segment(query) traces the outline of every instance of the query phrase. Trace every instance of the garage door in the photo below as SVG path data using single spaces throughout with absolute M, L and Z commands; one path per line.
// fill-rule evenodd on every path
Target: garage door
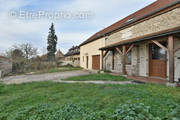
M 92 69 L 96 70 L 100 70 L 100 55 L 96 55 L 92 56 Z

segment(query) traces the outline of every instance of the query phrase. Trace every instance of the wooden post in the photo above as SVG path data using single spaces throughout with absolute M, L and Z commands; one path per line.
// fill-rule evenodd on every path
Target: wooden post
M 115 50 L 113 48 L 112 53 L 112 70 L 114 70 L 114 58 Z
M 101 54 L 101 59 L 102 71 L 104 70 L 104 51 L 102 49 Z
M 168 39 L 168 43 L 169 49 L 168 53 L 169 51 L 169 81 L 170 83 L 174 83 L 174 40 L 173 36 L 169 36 Z
M 126 46 L 124 44 L 123 49 L 123 61 L 122 59 L 123 70 L 122 71 L 125 76 L 126 74 Z

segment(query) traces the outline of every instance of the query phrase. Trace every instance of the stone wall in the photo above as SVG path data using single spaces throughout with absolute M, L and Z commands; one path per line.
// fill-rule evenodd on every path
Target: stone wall
M 104 70 L 111 71 L 112 71 L 112 51 L 109 51 L 105 57 L 104 58 Z
M 123 68 L 122 61 L 122 55 L 121 55 L 116 51 L 115 50 L 114 63 L 114 70 L 112 70 L 112 52 L 110 51 L 106 56 L 104 59 L 105 63 L 104 61 L 104 66 L 105 70 L 107 70 L 115 72 L 122 73 L 122 66 Z M 139 58 L 139 52 L 138 54 L 139 47 L 134 47 L 131 52 L 132 57 L 131 61 L 131 65 L 126 65 L 126 70 L 128 75 L 138 75 L 139 73 L 139 60 L 138 56 Z M 143 66 L 142 70 L 143 69 L 142 71 L 144 71 L 144 66 Z
M 111 34 L 105 42 L 106 42 L 106 45 L 108 45 L 116 43 L 121 41 L 130 39 L 142 36 L 149 34 L 154 33 L 165 30 L 180 26 L 180 8 L 178 8 L 168 12 L 145 21 L 141 23 L 139 23 L 135 25 L 125 29 L 121 30 L 118 32 Z
M 3 59 L 4 60 L 0 59 L 0 78 L 4 76 L 5 75 L 6 75 L 11 72 L 12 72 L 12 63 L 10 62 L 7 61 L 9 60 Z
M 69 64 L 75 67 L 79 67 L 80 65 L 80 55 L 71 55 L 73 56 L 69 56 L 65 57 L 65 59 L 62 64 L 63 65 L 68 65 Z

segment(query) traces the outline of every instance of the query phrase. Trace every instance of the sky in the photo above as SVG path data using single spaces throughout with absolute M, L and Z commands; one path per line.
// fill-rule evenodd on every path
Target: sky
M 118 21 L 132 13 L 157 0 L 0 0 L 0 53 L 2 53 L 9 49 L 14 45 L 26 43 L 30 43 L 31 44 L 38 49 L 39 54 L 42 54 L 46 52 L 47 38 L 50 26 L 52 22 L 55 24 L 56 35 L 58 36 L 58 40 L 57 49 L 60 49 L 64 54 L 74 45 L 78 45 L 87 39 L 92 35 L 97 32 L 101 30 Z

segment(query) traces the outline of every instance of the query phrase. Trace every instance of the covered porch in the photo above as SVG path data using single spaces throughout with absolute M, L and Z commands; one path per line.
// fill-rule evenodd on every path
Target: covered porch
M 124 75 L 128 75 L 130 77 L 135 79 L 136 80 L 144 81 L 149 81 L 153 82 L 154 80 L 161 83 L 165 83 L 168 82 L 173 83 L 179 79 L 180 79 L 180 75 L 178 71 L 180 71 L 180 50 L 179 52 L 180 46 L 180 28 L 160 32 L 133 39 L 127 40 L 111 45 L 105 46 L 107 47 L 100 48 L 102 56 L 102 70 L 109 70 L 112 72 L 116 73 L 120 73 Z

